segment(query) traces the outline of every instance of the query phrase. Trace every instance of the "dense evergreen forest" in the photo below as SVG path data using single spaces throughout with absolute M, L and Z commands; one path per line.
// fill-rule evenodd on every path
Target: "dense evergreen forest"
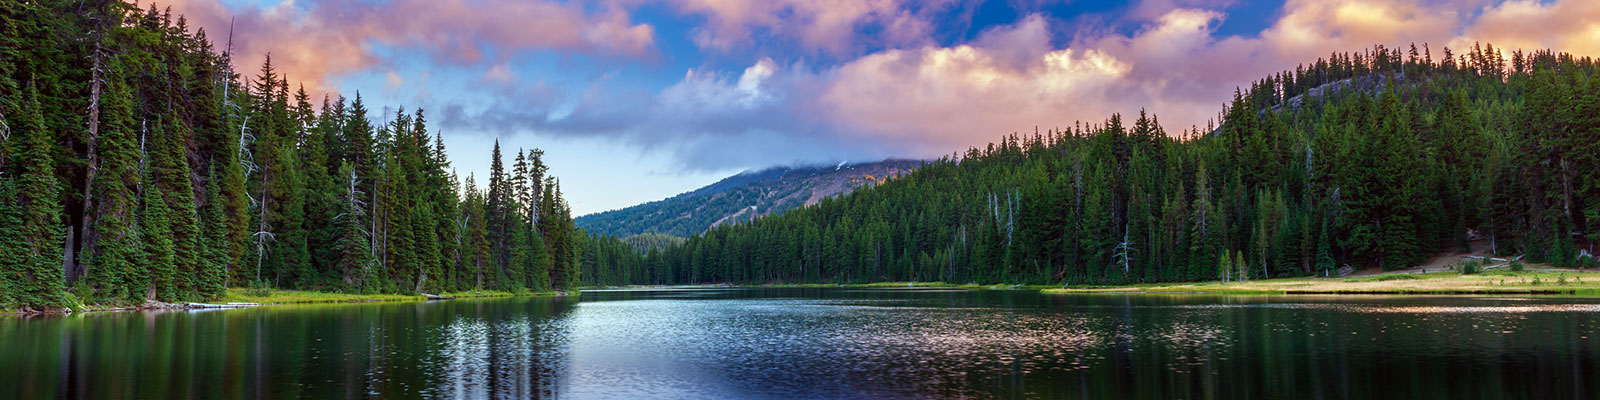
M 621 240 L 578 230 L 540 151 L 516 151 L 508 169 L 496 143 L 487 189 L 452 173 L 438 133 L 429 130 L 423 110 L 398 110 L 374 123 L 359 95 L 314 100 L 266 62 L 251 73 L 236 72 L 225 39 L 220 46 L 166 10 L 104 0 L 7 2 L 0 6 L 0 306 L 28 309 L 214 299 L 230 286 L 403 293 L 469 290 L 568 290 L 580 285 L 901 281 L 1068 284 L 1217 280 L 1327 274 L 1342 266 L 1391 269 L 1412 266 L 1433 254 L 1479 246 L 1559 266 L 1594 266 L 1592 237 L 1600 232 L 1600 71 L 1594 60 L 1547 51 L 1503 53 L 1491 46 L 1476 46 L 1462 54 L 1414 47 L 1339 54 L 1263 79 L 1236 93 L 1214 125 L 1168 133 L 1153 114 L 1004 137 L 1000 142 L 933 160 L 909 175 L 779 215 L 718 227 L 683 241 L 653 236 Z
M 479 288 L 511 291 L 569 289 L 577 286 L 579 251 L 588 239 L 574 225 L 556 179 L 548 175 L 540 151 L 516 152 L 511 170 L 505 171 L 497 143 L 486 193 L 468 175 L 463 185 L 452 172 L 438 133 L 429 131 L 423 110 L 397 111 L 375 126 L 360 96 L 313 98 L 274 70 L 269 57 L 254 75 L 234 72 L 225 40 L 215 44 L 202 29 L 191 32 L 184 18 L 154 6 L 144 11 L 120 0 L 63 1 L 0 2 L 0 306 L 36 310 L 90 304 L 110 305 L 205 300 L 237 286 L 394 293 L 439 292 Z
M 1380 46 L 1360 53 L 1338 54 L 1264 79 L 1237 93 L 1210 128 L 1191 127 L 1174 136 L 1144 112 L 1130 122 L 1115 114 L 1102 123 L 1004 137 L 1000 142 L 941 158 L 900 179 L 813 206 L 735 226 L 721 226 L 673 247 L 637 255 L 603 239 L 595 241 L 583 275 L 595 284 L 756 283 L 908 281 L 1061 284 L 1227 280 L 1332 274 L 1341 267 L 1394 269 L 1416 265 L 1435 253 L 1465 250 L 1475 243 L 1497 254 L 1524 254 L 1529 260 L 1561 266 L 1594 266 L 1592 237 L 1600 231 L 1600 70 L 1594 60 L 1546 51 L 1504 53 L 1490 45 L 1476 45 L 1461 55 L 1413 45 L 1404 51 Z

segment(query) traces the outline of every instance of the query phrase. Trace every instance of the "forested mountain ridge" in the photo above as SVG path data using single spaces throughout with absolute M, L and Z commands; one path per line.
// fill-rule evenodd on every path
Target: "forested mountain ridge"
M 728 223 L 747 222 L 757 217 L 778 214 L 798 206 L 815 204 L 824 198 L 848 193 L 858 188 L 879 184 L 913 171 L 924 162 L 914 160 L 891 159 L 872 163 L 845 163 L 823 166 L 776 167 L 740 173 L 701 188 L 665 199 L 616 210 L 576 217 L 577 225 L 592 234 L 625 237 L 647 233 L 654 233 L 685 237 L 695 235 L 713 227 Z
M 255 74 L 236 73 L 226 46 L 219 50 L 203 30 L 190 30 L 185 19 L 153 5 L 144 11 L 120 0 L 81 1 L 0 2 L 0 307 L 36 310 L 213 299 L 234 286 L 396 293 L 439 292 L 480 288 L 513 291 L 575 288 L 583 235 L 574 225 L 556 179 L 546 173 L 541 151 L 517 151 L 508 172 L 496 143 L 487 191 L 453 174 L 438 132 L 429 128 L 423 111 L 399 109 L 374 125 L 360 96 L 313 98 L 274 69 L 270 56 Z
M 1592 238 L 1600 228 L 1600 68 L 1593 59 L 1546 51 L 1504 53 L 1490 45 L 1475 45 L 1462 54 L 1411 45 L 1406 51 L 1379 46 L 1361 53 L 1341 53 L 1265 78 L 1236 93 L 1214 127 L 1191 127 L 1171 136 L 1155 116 L 1142 113 L 1130 122 L 1119 115 L 1055 132 L 1005 135 L 999 142 L 940 159 L 892 182 L 745 224 L 717 227 L 666 250 L 585 265 L 585 276 L 600 284 L 733 282 L 738 283 L 912 281 L 1063 284 L 1229 280 L 1329 274 L 1338 267 L 1397 269 L 1414 265 L 1434 253 L 1463 249 L 1479 239 L 1492 251 L 1559 266 L 1594 266 Z

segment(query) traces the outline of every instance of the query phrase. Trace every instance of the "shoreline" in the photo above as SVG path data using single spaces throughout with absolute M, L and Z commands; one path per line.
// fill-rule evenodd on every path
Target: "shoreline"
M 1366 296 L 1529 295 L 1600 298 L 1600 271 L 1544 268 L 1517 272 L 1503 270 L 1464 275 L 1451 271 L 1425 273 L 1394 272 L 1342 277 L 1302 277 L 1278 278 L 1225 283 L 1218 281 L 1112 285 L 1078 285 L 1074 286 L 929 282 L 883 282 L 836 284 L 828 283 L 783 283 L 742 285 L 720 284 L 660 286 L 642 285 L 615 287 L 582 286 L 579 290 L 611 290 L 685 288 L 798 288 L 1035 290 L 1048 295 L 1093 294 L 1315 295 Z M 29 316 L 131 311 L 226 309 L 287 305 L 442 301 L 483 298 L 572 296 L 576 293 L 482 291 L 448 292 L 437 295 L 357 294 L 334 292 L 287 290 L 272 290 L 263 294 L 252 289 L 230 288 L 226 295 L 209 303 L 196 302 L 170 303 L 153 302 L 134 306 L 101 306 L 93 305 L 43 312 L 24 312 L 12 309 L 0 309 L 0 316 Z
M 1219 281 L 1108 285 L 1074 285 L 992 284 L 929 282 L 817 283 L 726 284 L 596 287 L 590 289 L 613 290 L 643 289 L 796 288 L 910 289 L 1011 290 L 1036 290 L 1046 294 L 1200 294 L 1227 295 L 1340 295 L 1359 296 L 1528 295 L 1600 298 L 1600 271 L 1550 268 L 1541 268 L 1515 272 L 1503 270 L 1464 275 L 1448 270 L 1425 273 L 1397 271 L 1339 277 L 1297 277 L 1264 279 L 1224 283 Z
M 1543 295 L 1600 298 L 1600 272 L 1565 269 L 1540 269 L 1516 272 L 1510 271 L 1496 271 L 1464 275 L 1451 271 L 1424 273 L 1393 272 L 1362 276 L 1334 277 L 1301 277 L 1255 280 L 1240 282 L 1208 282 L 1062 287 L 1041 290 L 1047 294 L 1136 293 L 1161 294 L 1224 294 L 1297 295 L 1348 295 L 1352 296 L 1375 295 L 1425 296 L 1436 295 Z
M 1516 272 L 1503 270 L 1464 275 L 1451 271 L 1422 273 L 1398 271 L 1340 277 L 1298 277 L 1265 279 L 1226 283 L 1215 281 L 1112 285 L 1071 285 L 949 283 L 934 281 L 902 281 L 859 283 L 803 283 L 660 285 L 588 286 L 580 288 L 587 290 L 765 288 L 944 289 L 989 290 L 1036 290 L 1049 294 L 1092 293 L 1209 294 L 1357 295 L 1563 295 L 1600 298 L 1600 271 L 1568 269 L 1542 268 Z
M 497 298 L 510 297 L 547 297 L 570 296 L 574 294 L 556 291 L 536 292 L 472 291 L 443 293 L 439 295 L 359 294 L 336 292 L 289 290 L 272 289 L 263 295 L 253 289 L 229 288 L 223 297 L 205 302 L 168 303 L 151 301 L 144 304 L 129 306 L 82 305 L 79 309 L 70 308 L 40 312 L 25 312 L 12 309 L 0 309 L 0 316 L 37 316 L 136 311 L 178 311 L 216 309 L 235 309 L 271 306 L 320 304 L 341 304 L 446 301 L 461 299 Z

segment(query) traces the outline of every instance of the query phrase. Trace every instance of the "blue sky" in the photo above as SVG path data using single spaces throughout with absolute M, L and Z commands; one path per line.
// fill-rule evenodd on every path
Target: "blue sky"
M 982 1 L 968 0 L 606 0 L 593 2 L 456 0 L 172 0 L 173 7 L 220 42 L 232 20 L 240 70 L 255 71 L 263 55 L 272 52 L 275 65 L 314 92 L 350 96 L 359 91 L 380 121 L 397 107 L 426 109 L 431 128 L 442 132 L 454 166 L 461 175 L 486 176 L 491 144 L 498 139 L 505 150 L 541 148 L 577 214 L 624 207 L 690 190 L 743 170 L 790 164 L 873 160 L 891 157 L 932 158 L 984 144 L 1001 135 L 1103 120 L 1112 113 L 1137 113 L 1142 107 L 1157 115 L 1170 134 L 1207 123 L 1237 86 L 1337 51 L 1358 51 L 1376 44 L 1462 47 L 1488 40 L 1500 47 L 1555 48 L 1580 54 L 1600 54 L 1600 8 L 1593 1 L 1405 0 L 1151 0 L 1124 2 L 1037 0 Z

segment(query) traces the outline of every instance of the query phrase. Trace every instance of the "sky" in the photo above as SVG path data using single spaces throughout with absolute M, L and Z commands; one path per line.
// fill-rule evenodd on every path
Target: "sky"
M 497 139 L 506 154 L 539 147 L 577 215 L 625 207 L 689 191 L 741 171 L 783 165 L 871 161 L 892 157 L 929 159 L 984 145 L 1007 133 L 1042 131 L 1147 110 L 1172 134 L 1208 123 L 1238 87 L 1334 52 L 1426 44 L 1436 58 L 1445 46 L 1460 52 L 1479 40 L 1503 48 L 1548 49 L 1600 57 L 1600 0 L 1148 0 L 1120 2 L 1069 0 L 624 0 L 167 0 L 156 4 L 183 15 L 222 47 L 231 25 L 236 68 L 252 76 L 267 54 L 291 82 L 301 81 L 309 92 L 352 98 L 359 92 L 376 122 L 391 117 L 397 108 L 425 110 L 430 128 L 442 133 L 453 169 L 486 185 L 491 146 Z

